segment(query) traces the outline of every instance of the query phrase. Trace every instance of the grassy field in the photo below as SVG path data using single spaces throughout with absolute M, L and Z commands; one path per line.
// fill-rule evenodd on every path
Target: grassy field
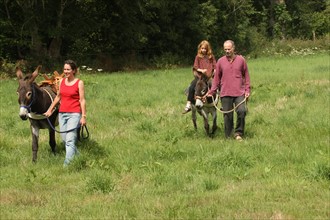
M 198 118 L 199 129 L 194 131 L 190 114 L 181 115 L 185 102 L 184 90 L 192 79 L 190 68 L 137 72 L 133 73 L 93 74 L 82 73 L 79 77 L 85 81 L 87 104 L 87 122 L 91 137 L 78 145 L 81 155 L 66 169 L 62 167 L 65 151 L 57 134 L 58 154 L 53 156 L 48 145 L 47 132 L 42 130 L 40 136 L 40 146 L 37 164 L 32 164 L 31 137 L 28 122 L 19 118 L 16 91 L 18 85 L 15 79 L 0 80 L 1 103 L 0 138 L 0 219 L 330 219 L 330 214 L 330 141 L 330 89 L 329 54 L 320 54 L 302 57 L 266 58 L 248 61 L 252 86 L 252 95 L 248 104 L 249 112 L 247 117 L 245 141 L 241 142 L 224 139 L 223 118 L 219 112 L 218 128 L 214 138 L 208 138 L 204 132 L 202 118 Z

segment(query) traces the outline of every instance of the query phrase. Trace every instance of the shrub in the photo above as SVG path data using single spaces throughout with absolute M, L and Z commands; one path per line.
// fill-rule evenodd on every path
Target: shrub
M 182 58 L 181 58 L 177 55 L 173 54 L 169 52 L 168 52 L 154 58 L 154 63 L 157 68 L 172 69 L 177 67 L 181 65 L 182 63 Z
M 262 47 L 263 49 L 261 52 L 261 56 L 282 56 L 286 55 L 293 56 L 297 56 L 295 55 L 302 56 L 311 55 L 316 53 L 329 51 L 329 46 L 327 42 L 329 37 L 327 36 L 325 37 L 314 41 L 310 40 L 293 39 L 289 40 L 276 40 L 269 42 Z
M 15 75 L 15 63 L 7 62 L 9 61 L 5 59 L 1 59 L 0 62 L 0 79 L 11 77 L 14 77 Z

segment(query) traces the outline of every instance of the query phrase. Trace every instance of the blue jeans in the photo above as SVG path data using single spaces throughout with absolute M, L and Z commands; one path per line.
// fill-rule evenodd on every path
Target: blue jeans
M 59 120 L 60 130 L 61 132 L 66 131 L 73 129 L 75 130 L 73 130 L 69 132 L 61 133 L 62 140 L 64 141 L 66 150 L 66 156 L 64 162 L 64 166 L 68 165 L 73 158 L 76 154 L 78 155 L 79 153 L 76 146 L 77 138 L 77 129 L 74 129 L 78 127 L 80 122 L 81 117 L 81 113 L 59 113 Z

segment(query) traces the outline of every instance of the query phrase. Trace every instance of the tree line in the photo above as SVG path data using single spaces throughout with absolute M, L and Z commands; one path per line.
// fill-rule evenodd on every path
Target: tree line
M 330 0 L 0 0 L 0 57 L 6 61 L 26 60 L 37 63 L 42 63 L 50 68 L 68 58 L 77 60 L 79 64 L 93 65 L 111 71 L 119 70 L 132 67 L 160 66 L 165 63 L 180 64 L 190 64 L 196 52 L 196 47 L 201 40 L 208 39 L 218 57 L 221 50 L 223 41 L 227 39 L 234 40 L 240 53 L 248 54 L 259 49 L 263 42 L 274 40 L 301 39 L 314 40 L 329 33 L 329 10 Z

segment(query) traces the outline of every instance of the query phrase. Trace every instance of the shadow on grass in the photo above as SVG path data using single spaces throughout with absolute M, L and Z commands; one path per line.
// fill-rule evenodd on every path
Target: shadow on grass
M 108 154 L 107 153 L 104 147 L 101 147 L 95 140 L 88 138 L 89 139 L 84 139 L 78 142 L 77 145 L 78 149 L 83 153 L 90 156 L 92 158 L 98 158 L 103 157 Z
M 90 155 L 93 157 L 101 157 L 105 155 L 106 153 L 105 149 L 98 144 L 95 140 L 87 139 L 82 139 L 84 140 L 77 141 L 76 145 L 78 149 L 78 151 L 85 152 L 86 152 L 86 154 Z M 57 143 L 56 150 L 56 155 L 66 154 L 65 153 L 66 151 L 64 142 L 61 141 L 60 143 Z M 51 149 L 49 149 L 49 152 L 52 153 Z

